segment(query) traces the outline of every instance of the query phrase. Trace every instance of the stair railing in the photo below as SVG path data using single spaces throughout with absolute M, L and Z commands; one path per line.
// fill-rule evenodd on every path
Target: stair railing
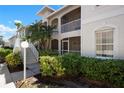
M 36 58 L 36 59 L 38 63 L 39 58 L 39 54 L 37 50 L 33 44 L 31 43 L 29 43 L 29 47 L 32 51 Z

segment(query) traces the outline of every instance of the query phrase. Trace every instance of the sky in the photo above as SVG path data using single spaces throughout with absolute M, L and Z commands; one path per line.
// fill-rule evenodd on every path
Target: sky
M 36 20 L 40 20 L 43 18 L 41 17 L 36 15 L 36 14 L 40 9 L 44 7 L 43 5 L 0 5 L 0 35 L 2 35 L 4 40 L 7 41 L 8 41 L 9 38 L 16 34 L 16 25 L 15 27 L 14 22 L 20 22 L 24 25 L 28 25 L 33 23 Z M 63 6 L 61 5 L 50 5 L 48 6 L 54 9 L 57 10 Z

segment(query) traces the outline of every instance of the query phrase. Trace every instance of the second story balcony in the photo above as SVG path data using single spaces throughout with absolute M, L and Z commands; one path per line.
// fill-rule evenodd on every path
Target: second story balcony
M 78 19 L 64 24 L 62 25 L 61 26 L 61 31 L 62 33 L 67 32 L 78 30 L 80 30 L 81 24 L 81 19 Z
M 61 17 L 61 33 L 73 31 L 80 30 L 81 24 L 81 7 L 80 7 L 78 8 L 77 8 L 67 13 Z
M 58 34 L 58 32 L 63 33 L 67 32 L 76 31 L 80 30 L 81 26 L 81 7 L 79 7 L 81 6 L 77 7 L 64 13 L 65 14 L 62 14 L 60 19 L 58 18 L 56 18 L 51 21 L 51 25 L 56 27 L 56 28 L 53 34 L 56 35 L 54 34 Z M 61 32 L 60 30 L 61 28 Z

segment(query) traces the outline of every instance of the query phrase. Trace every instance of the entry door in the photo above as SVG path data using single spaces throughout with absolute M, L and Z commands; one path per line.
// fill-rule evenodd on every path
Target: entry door
M 62 54 L 69 52 L 69 41 L 67 40 L 63 40 L 62 43 Z

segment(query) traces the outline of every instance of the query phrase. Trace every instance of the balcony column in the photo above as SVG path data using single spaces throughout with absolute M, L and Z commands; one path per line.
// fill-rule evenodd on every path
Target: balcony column
M 58 31 L 60 35 L 61 33 L 61 17 L 58 17 Z
M 58 39 L 58 51 L 61 56 L 61 41 L 62 40 Z
M 58 17 L 58 49 L 60 55 L 61 53 L 61 17 Z
M 82 57 L 84 52 L 83 49 L 83 38 L 84 40 L 83 35 L 84 35 L 83 32 L 83 13 L 85 12 L 82 10 L 86 8 L 83 6 L 81 6 L 81 28 L 80 26 L 81 30 L 81 36 L 80 40 L 81 38 L 80 43 L 80 48 L 81 46 L 80 53 Z

